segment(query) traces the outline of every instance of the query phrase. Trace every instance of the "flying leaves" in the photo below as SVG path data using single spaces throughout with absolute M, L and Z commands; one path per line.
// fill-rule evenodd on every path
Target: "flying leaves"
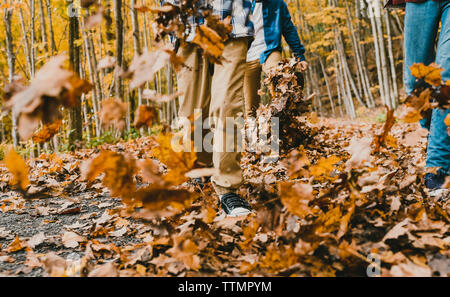
M 299 183 L 294 184 L 290 182 L 283 182 L 279 184 L 279 193 L 281 198 L 281 202 L 285 205 L 289 212 L 294 213 L 298 218 L 303 218 L 312 213 L 312 209 L 308 205 L 310 201 L 314 199 L 313 190 L 311 185 Z
M 415 77 L 419 79 L 424 79 L 425 82 L 433 86 L 437 87 L 441 85 L 442 84 L 442 80 L 441 73 L 444 69 L 439 67 L 436 63 L 431 63 L 430 65 L 426 66 L 422 63 L 415 63 L 410 67 L 411 73 L 414 77 Z
M 99 113 L 99 117 L 101 121 L 102 126 L 107 129 L 111 128 L 115 128 L 122 132 L 126 125 L 125 118 L 127 111 L 127 104 L 117 99 L 110 98 L 105 100 L 101 102 L 101 109 Z
M 381 147 L 386 145 L 386 143 L 389 138 L 389 132 L 391 131 L 392 127 L 395 123 L 394 110 L 390 109 L 387 106 L 386 109 L 387 109 L 386 120 L 381 134 L 375 136 L 373 141 L 375 144 L 375 152 L 379 152 L 379 151 Z
M 30 184 L 29 177 L 28 179 L 29 171 L 28 167 L 25 162 L 15 150 L 9 149 L 5 156 L 5 162 L 7 167 L 12 175 L 10 182 L 11 185 L 16 186 L 21 190 L 25 192 Z
M 230 24 L 231 20 L 230 16 L 222 22 L 218 20 L 218 16 L 210 16 L 206 19 L 206 23 L 196 28 L 196 33 L 192 43 L 196 44 L 202 48 L 207 57 L 209 57 L 212 61 L 217 63 L 221 63 L 221 58 L 223 51 L 225 47 L 224 43 L 227 39 L 232 30 L 232 26 Z
M 102 182 L 105 186 L 109 188 L 112 196 L 119 197 L 126 199 L 131 199 L 136 191 L 136 184 L 134 179 L 134 175 L 137 170 L 134 159 L 129 158 L 121 154 L 110 151 L 102 151 L 99 155 L 87 163 L 83 175 L 85 179 L 92 182 L 98 176 L 103 173 L 104 175 Z
M 437 64 L 433 63 L 427 66 L 421 63 L 416 63 L 410 68 L 413 76 L 415 76 L 419 81 L 415 90 L 413 90 L 412 94 L 407 97 L 404 103 L 403 109 L 399 118 L 408 123 L 417 122 L 426 116 L 425 113 L 429 110 L 435 108 L 447 109 L 450 108 L 450 92 L 449 81 L 443 83 L 441 75 L 442 69 Z M 421 80 L 432 87 L 419 83 Z
M 193 169 L 196 158 L 196 154 L 192 146 L 188 146 L 180 144 L 182 135 L 170 133 L 164 134 L 162 133 L 158 135 L 157 141 L 158 145 L 152 149 L 151 153 L 153 157 L 159 160 L 168 167 L 168 172 L 165 176 L 165 179 L 168 184 L 179 185 L 187 180 L 186 174 Z
M 53 123 L 47 124 L 46 124 L 38 131 L 33 134 L 32 138 L 33 142 L 38 143 L 44 143 L 50 140 L 53 136 L 57 134 L 62 124 L 62 120 L 59 120 Z
M 157 121 L 158 117 L 158 112 L 156 108 L 152 106 L 146 105 L 140 105 L 136 111 L 134 125 L 137 129 L 139 129 L 144 126 L 148 127 L 152 127 L 153 123 Z
M 63 106 L 69 108 L 76 106 L 82 93 L 88 92 L 93 87 L 90 83 L 77 77 L 74 73 L 64 68 L 67 57 L 63 55 L 59 55 L 51 58 L 36 74 L 29 85 L 13 95 L 10 99 L 5 102 L 4 107 L 7 110 L 12 110 L 13 117 L 18 118 L 18 132 L 21 138 L 25 140 L 30 138 L 41 122 L 45 124 L 53 123 L 61 118 L 61 114 L 59 107 Z
M 147 81 L 152 81 L 156 73 L 161 69 L 170 61 L 175 69 L 179 69 L 182 65 L 182 61 L 179 56 L 178 58 L 171 45 L 159 45 L 151 51 L 145 49 L 143 53 L 139 56 L 135 56 L 128 69 L 123 75 L 125 77 L 130 78 L 130 88 L 132 89 L 140 87 Z

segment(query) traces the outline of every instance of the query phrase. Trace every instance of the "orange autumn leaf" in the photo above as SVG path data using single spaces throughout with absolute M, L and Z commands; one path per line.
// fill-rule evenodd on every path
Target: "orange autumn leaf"
M 160 173 L 160 166 L 154 160 L 150 159 L 147 159 L 143 160 L 138 160 L 137 162 L 137 166 L 139 170 L 139 172 L 145 182 L 147 182 L 151 184 L 158 185 L 162 186 L 165 183 L 162 177 L 162 173 Z
M 24 249 L 27 247 L 26 242 L 20 240 L 18 236 L 15 237 L 15 238 L 10 244 L 7 248 L 6 251 L 9 253 L 13 253 Z
M 297 263 L 298 263 L 298 258 L 294 250 L 291 246 L 287 245 L 282 245 L 276 246 L 278 245 L 272 243 L 267 249 L 266 253 L 260 257 L 258 264 L 262 268 L 275 272 L 288 268 Z
M 190 269 L 197 271 L 201 268 L 200 258 L 198 254 L 199 252 L 199 248 L 192 238 L 185 238 L 182 236 L 177 236 L 174 240 L 174 247 L 166 252 L 178 260 L 184 263 L 184 265 Z
M 133 202 L 138 203 L 145 209 L 146 218 L 163 217 L 168 217 L 176 214 L 190 206 L 195 196 L 190 192 L 184 189 L 171 189 L 163 186 L 155 185 L 150 185 L 152 186 L 143 187 L 137 190 L 133 198 L 134 198 Z
M 280 182 L 279 185 L 279 194 L 281 198 L 281 201 L 288 211 L 300 218 L 305 218 L 307 215 L 312 213 L 312 209 L 308 205 L 310 201 L 314 199 L 313 190 L 312 186 L 308 184 L 304 184 L 300 183 L 294 184 L 290 182 Z
M 86 93 L 92 90 L 93 86 L 91 83 L 85 80 L 80 78 L 76 75 L 72 75 L 68 80 L 68 82 L 67 82 L 70 86 L 70 88 L 64 90 L 61 95 L 62 97 L 62 102 L 64 106 L 69 108 L 71 107 L 75 107 L 79 102 L 79 97 L 84 93 Z
M 444 69 L 439 67 L 436 63 L 433 63 L 427 66 L 426 66 L 422 63 L 415 63 L 410 67 L 411 73 L 414 77 L 421 79 L 424 79 L 426 83 L 427 83 L 434 86 L 440 86 L 442 82 L 442 78 L 441 73 Z
M 139 129 L 144 126 L 148 127 L 152 127 L 153 123 L 158 120 L 158 112 L 155 107 L 146 105 L 140 105 L 136 111 L 134 125 L 137 129 Z
M 144 5 L 135 5 L 134 7 L 137 11 L 142 12 L 162 13 L 167 13 L 173 11 L 175 8 L 176 7 L 170 4 L 165 4 L 165 5 L 158 7 L 148 7 Z
M 318 224 L 317 225 L 317 229 L 314 231 L 318 234 L 328 234 L 340 229 L 341 229 L 341 224 L 342 220 L 346 221 L 346 217 L 343 217 L 341 209 L 342 208 L 338 205 L 331 209 L 330 211 L 321 213 L 317 219 Z
M 333 165 L 337 163 L 342 159 L 336 156 L 332 156 L 328 158 L 321 158 L 317 163 L 317 164 L 310 167 L 310 174 L 317 177 L 324 174 L 326 175 L 330 173 L 333 169 Z
M 421 113 L 431 108 L 430 99 L 433 92 L 429 89 L 425 89 L 418 96 L 414 95 L 414 94 L 408 97 L 403 110 L 400 114 L 399 117 L 401 120 L 407 123 L 413 123 L 418 121 L 423 118 Z
M 102 126 L 108 129 L 114 127 L 121 131 L 126 127 L 125 117 L 127 112 L 127 104 L 122 102 L 119 100 L 113 98 L 102 101 L 101 105 L 101 109 L 99 113 L 100 121 L 101 119 Z
M 381 134 L 375 136 L 373 142 L 375 145 L 375 152 L 379 152 L 381 147 L 386 145 L 386 143 L 388 139 L 388 137 L 391 144 L 392 142 L 392 136 L 390 137 L 389 133 L 395 123 L 394 110 L 386 106 L 387 111 L 385 124 L 384 125 L 383 130 Z
M 137 171 L 135 159 L 128 158 L 122 154 L 110 151 L 102 151 L 97 157 L 89 161 L 88 166 L 83 173 L 85 180 L 92 181 L 99 175 L 103 173 L 105 174 L 102 181 L 103 185 L 109 188 L 112 196 L 119 197 L 126 199 L 132 198 L 136 188 L 136 184 L 134 179 L 134 175 Z
M 93 87 L 90 83 L 80 78 L 70 70 L 66 70 L 64 66 L 68 57 L 64 55 L 59 55 L 53 57 L 37 71 L 29 86 L 17 89 L 17 93 L 13 94 L 11 98 L 4 103 L 3 108 L 12 111 L 12 116 L 16 118 L 18 122 L 18 132 L 21 139 L 28 140 L 39 126 L 41 122 L 45 124 L 52 123 L 62 117 L 60 106 L 71 108 L 79 104 L 79 98 L 83 92 L 87 92 Z
M 180 68 L 183 61 L 180 57 L 176 57 L 176 54 L 173 49 L 171 45 L 165 44 L 157 44 L 155 48 L 151 51 L 145 49 L 141 55 L 136 55 L 133 59 L 127 71 L 122 75 L 125 77 L 131 78 L 129 87 L 132 89 L 140 87 L 148 81 L 152 81 L 157 72 L 162 68 L 170 61 L 173 65 L 176 70 Z
M 192 146 L 190 146 L 179 144 L 182 140 L 182 135 L 170 133 L 165 134 L 161 132 L 157 138 L 157 141 L 159 145 L 152 149 L 151 153 L 153 157 L 159 160 L 168 167 L 168 173 L 163 177 L 168 184 L 177 185 L 181 184 L 187 180 L 185 174 L 193 169 L 196 158 L 196 154 Z
M 400 118 L 403 122 L 408 123 L 414 123 L 419 121 L 423 118 L 420 112 L 420 111 L 417 110 L 410 106 L 406 106 L 400 116 Z
M 232 32 L 233 28 L 231 24 L 232 19 L 229 15 L 223 20 L 221 20 L 219 16 L 215 15 L 208 15 L 206 18 L 206 25 L 217 33 L 223 40 L 223 42 L 227 41 L 229 37 L 229 34 Z
M 32 138 L 33 142 L 38 143 L 44 143 L 51 139 L 55 134 L 57 134 L 62 124 L 62 120 L 60 120 L 53 123 L 44 125 L 41 130 L 33 134 Z
M 30 183 L 28 176 L 29 174 L 29 170 L 25 162 L 19 154 L 13 149 L 9 149 L 5 156 L 5 162 L 7 167 L 11 173 L 12 177 L 9 183 L 14 186 L 18 186 L 20 190 L 26 191 Z
M 196 33 L 192 43 L 196 44 L 202 48 L 207 56 L 211 57 L 214 62 L 219 62 L 225 47 L 224 43 L 226 39 L 219 35 L 219 33 L 214 30 L 206 25 L 202 25 L 196 28 Z
M 212 60 L 220 63 L 221 56 L 225 47 L 224 43 L 228 40 L 228 35 L 232 32 L 231 19 L 232 18 L 228 17 L 222 21 L 215 15 L 209 15 L 206 19 L 206 23 L 196 28 L 196 33 L 194 38 L 192 42 L 200 46 L 204 51 L 206 55 L 212 58 Z
M 181 210 L 188 206 L 192 196 L 191 192 L 181 189 L 170 189 L 164 188 L 157 186 L 148 186 L 150 187 L 145 187 L 138 190 L 135 195 L 135 200 L 140 201 L 145 208 L 151 210 L 161 210 L 169 206 L 171 206 L 179 210 Z
M 447 114 L 446 119 L 445 117 L 444 121 L 445 124 L 447 124 L 445 125 L 450 127 L 450 114 Z

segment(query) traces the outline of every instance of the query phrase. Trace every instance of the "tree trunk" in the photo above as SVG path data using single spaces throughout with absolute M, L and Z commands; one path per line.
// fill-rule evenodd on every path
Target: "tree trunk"
M 4 9 L 4 19 L 6 34 L 6 52 L 8 64 L 8 80 L 10 83 L 13 81 L 15 70 L 15 61 L 16 57 L 14 53 L 14 49 L 12 33 L 11 26 L 11 21 L 13 13 L 13 9 Z M 13 144 L 14 148 L 17 148 L 19 143 L 17 131 L 17 126 L 16 117 L 12 115 L 12 134 Z
M 39 0 L 40 16 L 41 31 L 42 37 L 42 42 L 44 45 L 45 52 L 48 53 L 49 48 L 48 47 L 47 29 L 46 24 L 44 9 L 44 5 L 43 1 L 45 0 Z
M 135 0 L 130 0 L 130 7 L 131 19 L 133 34 L 133 43 L 134 55 L 136 56 L 141 54 L 140 37 L 139 24 L 138 15 L 136 12 L 135 6 L 136 2 Z M 142 105 L 143 104 L 142 99 L 142 89 L 140 88 L 139 87 L 137 91 L 138 95 L 138 105 Z
M 80 38 L 79 25 L 78 16 L 74 15 L 69 17 L 69 52 L 70 62 L 72 66 L 73 70 L 76 74 L 80 75 L 80 50 L 79 46 L 74 43 Z M 78 142 L 82 142 L 82 115 L 81 104 L 78 99 L 76 106 L 70 110 L 70 127 L 71 131 L 69 135 L 69 143 L 72 149 L 74 149 Z M 69 0 L 68 2 L 70 5 L 73 1 Z
M 54 55 L 57 51 L 54 35 L 53 24 L 52 12 L 51 5 L 51 0 L 46 0 L 47 11 L 49 22 L 50 41 L 51 56 L 52 55 Z
M 116 38 L 115 42 L 116 46 L 116 64 L 121 70 L 123 66 L 123 28 L 122 5 L 122 0 L 114 0 L 114 16 L 115 20 Z M 116 98 L 123 98 L 123 90 L 122 79 L 118 76 L 118 72 L 116 70 L 115 85 Z
M 397 78 L 393 53 L 392 39 L 391 32 L 390 27 L 391 29 L 390 23 L 391 25 L 390 19 L 389 12 L 386 12 L 385 15 L 386 26 L 387 30 L 388 42 L 388 52 L 391 69 L 392 85 L 392 90 L 391 103 L 394 109 L 397 105 L 398 93 Z

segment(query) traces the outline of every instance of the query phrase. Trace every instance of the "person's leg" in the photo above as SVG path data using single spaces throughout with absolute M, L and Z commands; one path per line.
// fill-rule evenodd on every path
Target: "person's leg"
M 447 127 L 444 122 L 445 117 L 450 113 L 450 109 L 444 110 L 436 108 L 433 111 L 431 123 L 429 139 L 427 151 L 427 167 L 441 167 L 440 172 L 440 176 L 450 175 L 450 136 L 448 133 Z M 444 82 L 450 80 L 450 1 L 445 1 L 441 3 L 441 21 L 442 21 L 440 34 L 437 48 L 436 63 L 443 67 L 442 78 Z
M 404 82 L 407 93 L 409 94 L 416 88 L 416 78 L 411 73 L 410 67 L 415 63 L 424 63 L 426 66 L 435 61 L 435 43 L 439 26 L 440 14 L 440 10 L 439 3 L 431 0 L 421 3 L 407 3 L 406 7 L 404 29 L 404 45 L 405 51 L 404 74 Z M 430 129 L 431 112 L 425 118 L 420 121 L 422 127 Z
M 184 67 L 177 73 L 178 85 L 178 90 L 184 94 L 180 98 L 179 117 L 187 118 L 191 118 L 196 110 L 201 110 L 202 117 L 203 121 L 209 117 L 209 109 L 211 98 L 211 77 L 212 73 L 211 69 L 211 65 L 202 54 L 199 48 L 195 45 L 191 44 L 181 49 L 179 54 L 184 58 L 184 64 L 188 67 Z M 204 150 L 203 142 L 197 144 L 195 148 L 197 152 L 197 165 L 207 167 L 212 166 L 212 153 Z M 202 130 L 202 135 L 206 135 L 209 131 L 209 129 L 204 130 L 195 128 L 198 130 Z
M 282 55 L 281 52 L 278 51 L 274 51 L 269 55 L 267 59 L 263 65 L 263 70 L 266 74 L 270 72 L 271 70 L 272 69 L 277 66 L 282 59 Z
M 246 67 L 244 79 L 244 93 L 245 117 L 255 117 L 256 111 L 260 104 L 260 97 L 258 93 L 261 86 L 261 79 L 262 67 L 258 59 L 254 61 L 246 62 Z
M 416 78 L 411 75 L 410 67 L 415 63 L 424 63 L 426 66 L 435 61 L 435 43 L 439 26 L 440 16 L 440 7 L 439 3 L 431 0 L 421 3 L 417 3 L 407 2 L 406 7 L 404 29 L 404 44 L 405 50 L 404 77 L 404 81 L 407 93 L 410 94 L 414 89 L 416 85 Z
M 237 151 L 236 140 L 236 133 L 231 134 L 226 132 L 226 118 L 237 119 L 243 112 L 243 99 L 244 77 L 246 66 L 246 56 L 248 48 L 248 38 L 240 38 L 227 41 L 223 52 L 224 61 L 222 65 L 216 64 L 214 70 L 212 82 L 212 98 L 210 108 L 210 118 L 211 128 L 214 133 L 214 143 L 213 160 L 214 166 L 217 172 L 212 178 L 219 196 L 237 188 L 242 182 L 242 171 L 240 165 L 240 161 L 241 153 Z

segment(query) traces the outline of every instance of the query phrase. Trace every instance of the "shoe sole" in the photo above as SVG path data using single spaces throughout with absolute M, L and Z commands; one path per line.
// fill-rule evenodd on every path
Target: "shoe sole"
M 226 215 L 229 217 L 237 217 L 246 216 L 254 212 L 252 211 L 247 209 L 241 208 L 239 209 L 238 209 L 229 214 Z

